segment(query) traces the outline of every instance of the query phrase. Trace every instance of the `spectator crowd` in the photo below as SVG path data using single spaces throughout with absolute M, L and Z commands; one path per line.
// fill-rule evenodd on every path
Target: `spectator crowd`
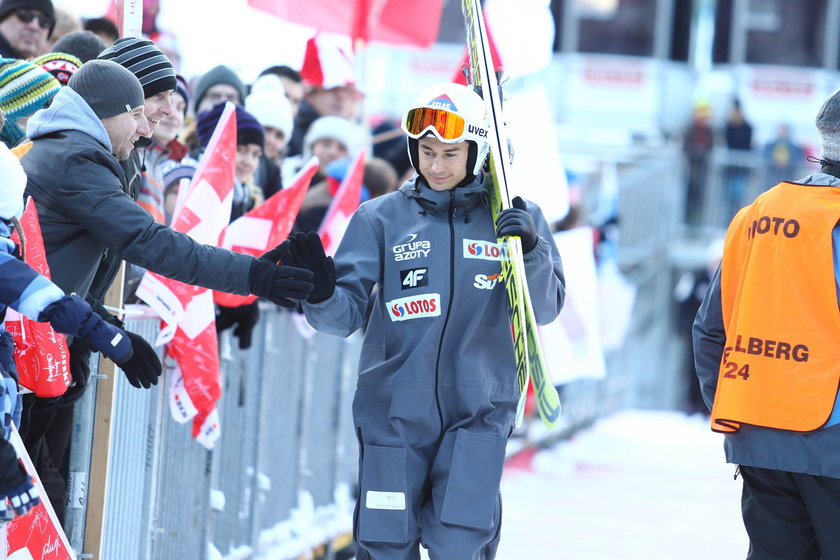
M 47 398 L 19 387 L 11 333 L 0 324 L 0 347 L 5 437 L 0 439 L 0 501 L 10 499 L 19 515 L 38 503 L 38 497 L 7 440 L 15 422 L 60 520 L 64 514 L 73 408 L 89 379 L 91 354 L 97 351 L 116 362 L 134 387 L 146 389 L 157 383 L 162 369 L 156 350 L 140 337 L 125 330 L 121 320 L 106 309 L 104 297 L 125 260 L 124 302 L 137 302 L 136 288 L 146 269 L 186 283 L 237 294 L 252 294 L 291 309 L 312 290 L 310 271 L 201 244 L 169 228 L 182 186 L 195 174 L 227 103 L 233 103 L 236 119 L 236 149 L 231 222 L 260 205 L 283 188 L 314 155 L 320 165 L 306 195 L 294 231 L 317 231 L 352 159 L 362 150 L 373 155 L 365 163 L 361 201 L 394 191 L 413 170 L 399 137 L 374 144 L 372 135 L 396 131 L 397 125 L 384 122 L 371 132 L 359 123 L 363 94 L 355 84 L 352 62 L 323 36 L 311 39 L 303 68 L 276 65 L 264 69 L 252 84 L 245 83 L 233 68 L 221 65 L 189 80 L 179 74 L 180 59 L 173 36 L 157 29 L 154 9 L 144 13 L 142 37 L 121 37 L 117 25 L 108 16 L 83 20 L 48 0 L 0 0 L 0 211 L 0 320 L 10 308 L 33 322 L 49 323 L 56 332 L 68 335 L 70 384 L 65 393 Z M 24 263 L 26 241 L 20 219 L 27 199 L 35 202 L 51 280 Z M 259 311 L 255 303 L 235 308 L 217 307 L 217 331 L 233 327 L 241 348 L 248 348 Z

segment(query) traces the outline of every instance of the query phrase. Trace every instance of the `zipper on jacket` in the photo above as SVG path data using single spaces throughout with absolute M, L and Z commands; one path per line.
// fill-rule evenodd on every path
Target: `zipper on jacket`
M 450 234 L 450 270 L 449 295 L 447 308 L 438 348 L 435 373 L 435 394 L 437 407 L 440 423 L 440 439 L 442 439 L 445 433 L 444 422 L 440 394 L 440 362 L 444 337 L 450 316 L 453 299 L 455 284 L 455 239 L 454 222 L 456 211 L 455 194 L 454 189 L 450 191 L 450 201 L 448 215 L 448 222 Z

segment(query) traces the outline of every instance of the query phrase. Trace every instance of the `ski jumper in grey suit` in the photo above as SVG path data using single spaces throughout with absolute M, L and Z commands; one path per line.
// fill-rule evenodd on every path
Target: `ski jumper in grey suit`
M 488 206 L 483 172 L 469 184 L 446 191 L 434 191 L 416 176 L 395 192 L 364 203 L 353 216 L 335 257 L 337 285 L 332 297 L 320 303 L 303 303 L 306 318 L 317 330 L 346 337 L 364 325 L 368 299 L 375 284 L 378 288 L 361 352 L 358 384 L 353 405 L 354 424 L 360 444 L 360 484 L 353 534 L 359 559 L 419 559 L 419 543 L 427 547 L 432 559 L 479 559 L 495 557 L 501 518 L 499 486 L 507 440 L 511 433 L 519 394 L 505 285 L 497 280 L 501 267 L 493 220 Z M 564 296 L 564 280 L 560 257 L 540 208 L 529 202 L 528 211 L 535 221 L 539 235 L 536 246 L 525 256 L 525 268 L 537 322 L 550 323 L 560 311 Z

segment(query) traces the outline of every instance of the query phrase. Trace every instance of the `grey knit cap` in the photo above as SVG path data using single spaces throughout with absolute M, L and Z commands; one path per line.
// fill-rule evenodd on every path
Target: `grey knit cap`
M 103 119 L 131 111 L 137 107 L 145 105 L 145 99 L 142 87 L 137 77 L 130 71 L 118 63 L 107 60 L 95 59 L 83 64 L 79 70 L 75 72 L 68 82 L 68 86 L 78 93 L 87 103 L 99 119 Z
M 196 86 L 194 99 L 194 108 L 197 109 L 201 104 L 202 99 L 210 88 L 219 84 L 228 84 L 236 89 L 240 98 L 236 103 L 238 106 L 244 104 L 245 98 L 245 88 L 240 78 L 229 68 L 223 65 L 219 65 L 209 71 L 200 78 Z
M 818 111 L 815 122 L 820 138 L 821 149 L 822 157 L 840 162 L 840 88 L 829 96 Z

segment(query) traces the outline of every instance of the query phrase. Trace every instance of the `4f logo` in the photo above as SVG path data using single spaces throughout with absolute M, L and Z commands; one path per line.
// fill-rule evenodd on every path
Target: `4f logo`
M 401 285 L 402 289 L 404 290 L 428 285 L 428 268 L 414 268 L 400 271 Z

